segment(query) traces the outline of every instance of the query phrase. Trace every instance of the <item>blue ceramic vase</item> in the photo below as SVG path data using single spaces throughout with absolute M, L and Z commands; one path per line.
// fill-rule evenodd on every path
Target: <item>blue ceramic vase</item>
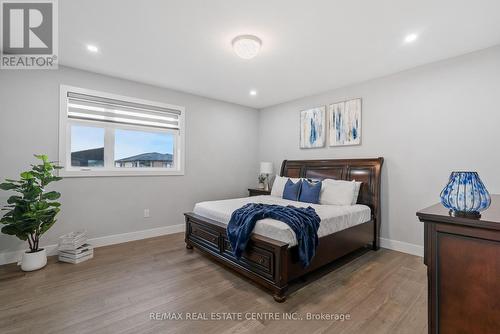
M 481 180 L 477 172 L 461 171 L 451 172 L 448 184 L 445 186 L 440 195 L 441 201 L 446 208 L 450 209 L 450 214 L 455 215 L 464 215 L 479 216 L 481 211 L 487 210 L 491 203 L 490 195 Z

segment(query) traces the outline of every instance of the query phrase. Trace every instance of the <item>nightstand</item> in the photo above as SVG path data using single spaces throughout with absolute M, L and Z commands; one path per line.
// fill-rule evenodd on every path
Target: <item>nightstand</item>
M 250 188 L 248 189 L 249 195 L 250 196 L 268 195 L 270 195 L 271 191 L 270 190 L 258 189 L 254 188 Z

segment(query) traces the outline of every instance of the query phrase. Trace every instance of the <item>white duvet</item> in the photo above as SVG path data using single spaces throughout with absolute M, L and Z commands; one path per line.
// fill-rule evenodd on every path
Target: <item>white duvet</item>
M 371 211 L 368 206 L 358 204 L 345 206 L 312 204 L 288 200 L 272 196 L 255 196 L 242 198 L 214 201 L 199 202 L 195 205 L 194 212 L 199 215 L 226 224 L 229 222 L 232 212 L 248 203 L 254 203 L 273 204 L 285 206 L 290 205 L 297 207 L 313 207 L 321 220 L 320 226 L 318 232 L 318 238 L 327 235 L 370 221 Z M 297 244 L 296 236 L 292 229 L 284 223 L 273 219 L 265 219 L 257 221 L 253 233 L 268 237 L 277 240 L 288 243 L 290 247 Z

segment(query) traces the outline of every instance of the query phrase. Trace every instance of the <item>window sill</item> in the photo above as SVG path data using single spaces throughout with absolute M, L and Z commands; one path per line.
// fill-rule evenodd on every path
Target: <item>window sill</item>
M 131 177 L 136 176 L 180 176 L 184 175 L 184 170 L 172 170 L 168 171 L 156 170 L 95 170 L 70 170 L 60 169 L 58 175 L 61 177 L 120 177 L 127 176 Z

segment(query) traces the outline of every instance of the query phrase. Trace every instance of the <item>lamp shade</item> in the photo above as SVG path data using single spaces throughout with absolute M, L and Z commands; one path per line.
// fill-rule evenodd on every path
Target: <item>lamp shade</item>
M 272 174 L 273 172 L 273 163 L 271 162 L 261 162 L 260 165 L 260 173 L 263 174 Z
M 490 195 L 481 180 L 477 172 L 464 171 L 466 172 L 459 171 L 451 173 L 448 184 L 445 186 L 440 195 L 442 204 L 449 209 L 452 214 L 466 214 L 477 215 L 482 211 L 486 210 L 490 206 L 491 202 Z

